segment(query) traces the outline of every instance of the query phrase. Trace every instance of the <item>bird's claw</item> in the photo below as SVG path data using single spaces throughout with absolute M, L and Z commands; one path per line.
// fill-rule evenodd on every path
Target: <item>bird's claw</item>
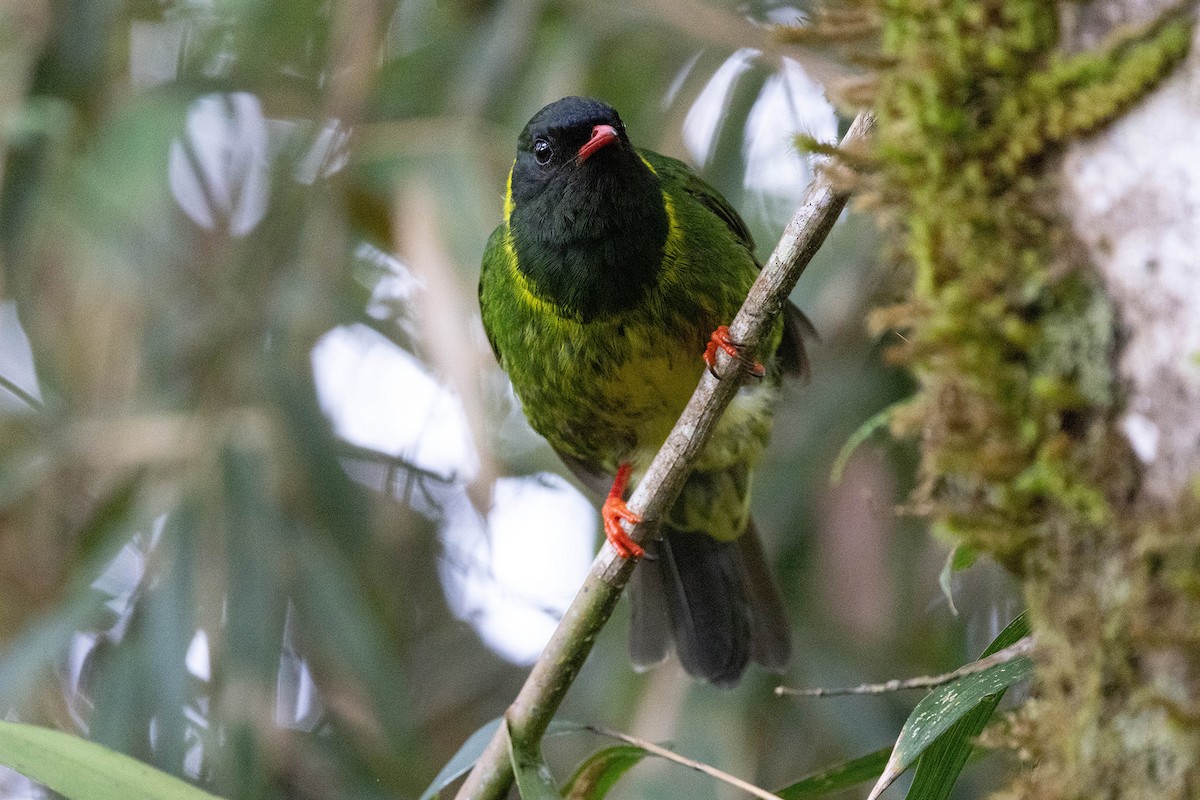
M 620 523 L 623 520 L 635 525 L 642 521 L 642 517 L 631 511 L 620 497 L 610 497 L 604 503 L 602 509 L 603 522 L 606 538 L 616 551 L 623 558 L 641 558 L 645 553 L 644 549 L 631 538 Z
M 703 356 L 709 372 L 715 379 L 721 379 L 715 369 L 718 349 L 723 350 L 745 369 L 750 376 L 761 379 L 766 373 L 764 366 L 757 361 L 749 358 L 743 354 L 741 343 L 735 341 L 731 338 L 728 326 L 721 325 L 712 334 Z

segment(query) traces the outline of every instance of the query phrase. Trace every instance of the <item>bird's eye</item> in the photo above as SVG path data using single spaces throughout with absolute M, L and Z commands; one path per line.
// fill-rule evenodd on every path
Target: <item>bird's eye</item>
M 540 165 L 544 165 L 548 163 L 552 156 L 552 148 L 549 142 L 545 139 L 539 138 L 534 142 L 533 151 L 535 158 Z

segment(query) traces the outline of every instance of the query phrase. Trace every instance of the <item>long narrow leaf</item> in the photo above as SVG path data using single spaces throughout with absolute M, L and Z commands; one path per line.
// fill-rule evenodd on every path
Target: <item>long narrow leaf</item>
M 567 800 L 603 800 L 615 782 L 649 753 L 642 748 L 632 745 L 618 745 L 603 749 L 593 754 L 582 763 L 564 787 L 563 792 Z
M 448 785 L 471 770 L 504 720 L 501 716 L 486 722 L 470 736 L 441 770 L 418 800 L 433 800 Z M 546 732 L 546 736 L 591 731 L 588 726 L 573 721 L 556 719 L 551 722 Z
M 887 407 L 879 411 L 860 425 L 851 435 L 842 447 L 836 457 L 830 473 L 830 484 L 834 486 L 839 484 L 843 475 L 845 468 L 854 452 L 877 431 L 889 423 L 896 410 L 904 403 L 909 401 L 905 400 Z
M 954 616 L 958 616 L 958 612 L 954 602 L 952 587 L 953 575 L 968 568 L 973 565 L 978 555 L 974 548 L 959 543 L 950 552 L 939 575 L 939 584 L 948 603 L 951 612 Z
M 775 793 L 785 800 L 800 800 L 804 798 L 820 797 L 877 778 L 886 766 L 892 748 L 886 747 L 863 756 L 828 767 L 807 776 Z
M 216 796 L 130 757 L 83 739 L 58 731 L 14 722 L 0 721 L 0 763 L 46 786 L 71 800 L 219 800 Z
M 978 706 L 948 729 L 918 760 L 913 781 L 906 796 L 906 800 L 947 800 L 973 751 L 973 741 L 983 730 L 1004 695 L 1002 691 L 984 699 Z
M 914 780 L 906 796 L 907 800 L 947 800 L 973 749 L 973 742 L 983 730 L 1003 697 L 1004 690 L 988 697 L 940 736 L 918 760 Z M 980 656 L 985 658 L 1015 643 L 1028 634 L 1027 616 L 1023 613 L 1005 628 Z
M 1029 676 L 1032 671 L 1032 662 L 1027 656 L 1018 656 L 1010 661 L 1004 662 L 983 671 L 967 675 L 934 690 L 920 701 L 904 725 L 884 771 L 869 795 L 867 800 L 875 800 L 891 783 L 920 757 L 942 734 L 992 695 L 1001 692 L 1014 683 Z M 1023 615 L 1009 625 L 1000 636 L 1013 635 L 1020 630 L 1028 628 Z M 1014 642 L 1023 637 L 1015 635 Z
M 77 592 L 43 618 L 31 622 L 27 628 L 5 643 L 4 651 L 0 653 L 0 708 L 19 708 L 58 654 L 66 651 L 75 632 L 97 623 L 104 613 L 102 598 L 96 593 Z
M 473 767 L 503 721 L 499 716 L 484 724 L 472 734 L 446 764 L 418 800 L 433 800 L 448 785 L 465 774 Z

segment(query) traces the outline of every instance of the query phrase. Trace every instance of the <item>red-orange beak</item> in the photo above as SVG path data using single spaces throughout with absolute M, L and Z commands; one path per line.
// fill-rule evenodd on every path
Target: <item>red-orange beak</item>
M 619 139 L 617 132 L 613 126 L 606 124 L 595 125 L 588 141 L 581 146 L 578 152 L 578 160 L 581 164 L 597 151 Z

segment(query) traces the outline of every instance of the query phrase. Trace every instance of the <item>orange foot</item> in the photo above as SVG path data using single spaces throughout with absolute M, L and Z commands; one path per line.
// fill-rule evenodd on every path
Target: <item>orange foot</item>
M 628 463 L 620 465 L 608 496 L 602 507 L 602 516 L 606 538 L 616 551 L 623 558 L 641 558 L 644 554 L 644 549 L 633 541 L 620 523 L 623 520 L 636 525 L 642 521 L 642 517 L 629 509 L 624 501 L 623 496 L 631 470 Z
M 757 378 L 763 377 L 766 371 L 761 363 L 747 359 L 741 351 L 741 344 L 732 340 L 728 326 L 721 325 L 713 332 L 704 354 L 703 358 L 714 378 L 720 378 L 715 369 L 718 348 L 722 349 L 739 363 L 745 367 L 750 375 Z

